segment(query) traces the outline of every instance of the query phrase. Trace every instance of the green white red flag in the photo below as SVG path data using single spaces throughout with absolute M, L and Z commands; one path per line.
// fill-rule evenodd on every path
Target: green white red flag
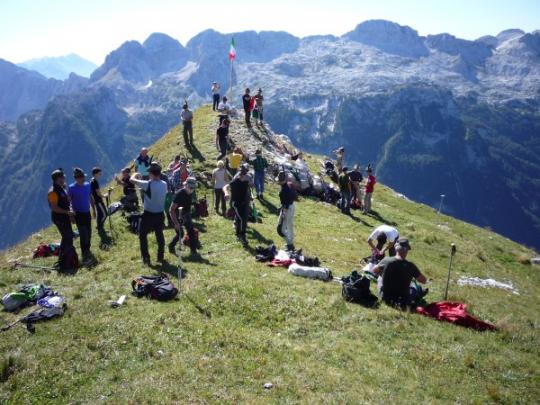
M 236 57 L 236 51 L 234 37 L 231 40 L 230 48 L 229 53 L 229 59 L 230 61 L 234 61 Z

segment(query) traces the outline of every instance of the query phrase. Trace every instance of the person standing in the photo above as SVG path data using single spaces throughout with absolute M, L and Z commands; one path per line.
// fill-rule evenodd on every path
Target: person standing
M 73 248 L 73 232 L 71 222 L 75 215 L 70 206 L 70 202 L 65 182 L 65 175 L 61 168 L 53 171 L 51 175 L 52 185 L 48 192 L 48 202 L 51 212 L 51 220 L 57 228 L 61 236 L 59 260 L 59 266 L 61 270 L 66 270 L 67 264 L 63 262 L 64 257 L 63 253 Z
M 212 83 L 211 90 L 213 97 L 213 106 L 212 104 L 213 111 L 216 111 L 216 107 L 217 108 L 220 101 L 220 84 L 215 81 Z
M 341 174 L 343 168 L 344 162 L 345 147 L 341 147 L 333 151 L 336 157 L 336 168 L 338 172 L 338 174 Z
M 224 162 L 220 160 L 217 163 L 217 167 L 212 173 L 212 182 L 214 190 L 214 208 L 215 212 L 219 214 L 219 208 L 221 205 L 222 211 L 222 215 L 226 217 L 226 203 L 224 191 L 224 187 L 229 183 L 230 179 L 229 174 L 225 168 Z
M 250 205 L 251 197 L 250 188 L 252 185 L 252 181 L 249 175 L 249 166 L 244 163 L 241 167 L 239 172 L 229 184 L 225 186 L 225 195 L 228 200 L 230 198 L 232 208 L 235 213 L 235 217 L 234 222 L 237 239 L 245 246 L 248 244 L 246 237 L 247 224 L 249 216 Z
M 257 198 L 261 199 L 263 198 L 265 178 L 265 171 L 268 166 L 268 162 L 262 155 L 262 151 L 258 148 L 255 153 L 255 158 L 248 161 L 254 168 L 254 179 L 255 187 L 257 195 Z
M 349 215 L 350 213 L 351 190 L 351 186 L 348 173 L 348 168 L 343 166 L 342 171 L 338 179 L 341 196 L 340 203 L 341 213 Z
M 286 241 L 286 250 L 290 252 L 295 251 L 294 242 L 294 221 L 296 193 L 289 182 L 287 180 L 287 176 L 285 172 L 281 171 L 278 175 L 278 183 L 282 186 L 279 195 L 281 206 L 279 221 L 279 225 L 281 229 L 281 232 Z
M 228 168 L 233 178 L 236 174 L 237 174 L 238 170 L 242 164 L 243 158 L 244 160 L 244 155 L 241 148 L 240 147 L 236 147 L 233 152 L 228 159 Z
M 175 195 L 172 203 L 170 207 L 169 214 L 172 220 L 176 234 L 169 244 L 168 246 L 170 254 L 176 254 L 175 248 L 177 244 L 183 237 L 183 226 L 186 229 L 189 239 L 191 255 L 196 255 L 198 242 L 193 223 L 191 213 L 191 209 L 193 198 L 193 194 L 197 185 L 196 178 L 190 177 L 185 181 L 184 185 Z
M 107 217 L 107 209 L 105 205 L 104 201 L 108 196 L 107 194 L 103 194 L 100 189 L 99 180 L 102 174 L 102 170 L 98 167 L 94 167 L 92 170 L 92 179 L 90 183 L 92 195 L 95 205 L 97 213 L 96 222 L 98 234 L 99 234 L 102 240 L 108 238 L 104 229 L 104 225 Z
M 359 208 L 361 203 L 361 189 L 360 187 L 363 180 L 362 174 L 361 174 L 359 165 L 357 163 L 349 174 L 349 178 L 351 183 L 351 190 L 352 196 L 351 201 L 353 201 L 357 204 L 355 208 Z
M 245 118 L 246 126 L 251 129 L 251 116 L 252 102 L 252 98 L 250 94 L 250 89 L 246 87 L 244 95 L 242 97 L 243 108 L 245 113 Z
M 226 156 L 229 143 L 229 126 L 230 122 L 227 118 L 221 122 L 221 123 L 216 132 L 216 148 L 220 151 L 220 155 L 216 158 L 219 160 Z
M 136 190 L 134 184 L 130 182 L 131 172 L 131 168 L 127 167 L 121 170 L 121 177 L 115 176 L 115 180 L 118 185 L 122 186 L 123 196 L 120 201 L 123 205 L 125 210 L 129 211 L 129 212 L 138 210 L 138 199 Z
M 193 113 L 189 108 L 187 102 L 182 106 L 181 118 L 183 125 L 183 136 L 185 147 L 189 149 L 194 146 L 193 137 L 193 125 L 192 127 Z
M 149 180 L 142 180 L 140 174 L 134 174 L 129 180 L 144 192 L 144 210 L 141 221 L 139 233 L 139 240 L 142 259 L 144 264 L 149 265 L 151 264 L 148 248 L 148 242 L 147 237 L 149 233 L 154 232 L 158 246 L 157 259 L 158 262 L 163 262 L 164 258 L 164 253 L 165 241 L 163 232 L 165 215 L 164 214 L 165 200 L 167 192 L 167 184 L 161 178 L 161 167 L 156 164 L 152 164 L 149 169 Z
M 368 173 L 367 181 L 365 187 L 363 214 L 367 214 L 371 211 L 372 195 L 374 191 L 375 184 L 377 183 L 376 178 L 373 174 L 373 170 L 372 169 L 370 164 L 367 169 L 367 175 Z
M 76 167 L 73 172 L 73 176 L 76 181 L 69 186 L 68 193 L 72 208 L 75 213 L 75 221 L 79 233 L 81 252 L 82 254 L 83 264 L 90 265 L 95 261 L 91 252 L 91 237 L 92 233 L 91 224 L 91 216 L 90 209 L 91 207 L 94 218 L 96 217 L 96 207 L 92 195 L 91 184 L 84 180 L 86 176 L 82 169 Z
M 229 119 L 229 114 L 231 113 L 232 109 L 231 105 L 228 103 L 228 99 L 225 95 L 222 99 L 222 102 L 220 102 L 218 107 L 219 117 L 219 123 L 221 126 L 222 122 L 226 119 Z
M 256 124 L 259 125 L 263 125 L 263 107 L 264 99 L 261 88 L 259 88 L 256 95 L 254 96 L 255 102 L 255 106 L 253 112 L 253 116 L 256 120 Z
M 152 158 L 148 154 L 148 149 L 145 147 L 141 148 L 139 156 L 134 160 L 134 166 L 135 172 L 140 173 L 142 180 L 149 180 L 148 173 L 148 169 L 150 166 Z M 143 197 L 143 193 L 141 191 L 140 197 L 142 202 Z

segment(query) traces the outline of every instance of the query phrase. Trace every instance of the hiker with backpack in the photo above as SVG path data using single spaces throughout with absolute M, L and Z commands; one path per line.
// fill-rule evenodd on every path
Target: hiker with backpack
M 400 237 L 399 232 L 396 228 L 389 225 L 384 224 L 375 228 L 369 236 L 367 242 L 371 249 L 372 253 L 372 262 L 378 262 L 384 257 L 387 250 L 390 256 L 394 256 L 395 252 L 394 245 Z
M 185 147 L 190 150 L 194 145 L 193 136 L 193 127 L 192 123 L 193 119 L 193 113 L 189 108 L 187 103 L 185 103 L 182 108 L 181 117 L 182 122 L 183 126 L 183 136 Z
M 385 258 L 372 269 L 373 273 L 378 276 L 378 290 L 383 302 L 393 306 L 398 306 L 404 308 L 410 306 L 415 306 L 415 298 L 421 298 L 425 293 L 419 296 L 411 294 L 411 281 L 415 280 L 420 283 L 425 284 L 427 280 L 414 263 L 406 260 L 408 253 L 411 249 L 408 239 L 401 238 L 397 240 L 395 244 L 396 256 Z
M 212 183 L 214 191 L 214 209 L 217 214 L 219 214 L 219 208 L 221 205 L 222 211 L 222 215 L 226 216 L 227 213 L 225 196 L 223 188 L 228 184 L 230 180 L 230 176 L 225 167 L 225 163 L 221 160 L 217 162 L 217 167 L 213 170 L 212 175 Z
M 251 197 L 251 192 L 250 190 L 253 184 L 251 177 L 249 174 L 249 167 L 247 164 L 243 164 L 240 168 L 240 170 L 230 183 L 224 187 L 226 199 L 230 199 L 235 215 L 234 222 L 237 239 L 245 246 L 248 244 L 246 237 L 247 224 L 249 216 Z
M 245 91 L 244 95 L 242 97 L 242 102 L 245 115 L 245 120 L 247 128 L 251 128 L 251 111 L 253 106 L 252 99 L 249 88 L 246 88 Z
M 193 194 L 197 186 L 197 182 L 195 178 L 191 177 L 185 181 L 184 186 L 175 195 L 169 211 L 170 216 L 172 220 L 176 234 L 169 244 L 168 246 L 170 254 L 176 254 L 176 244 L 183 238 L 183 226 L 186 229 L 189 239 L 191 255 L 197 255 L 197 239 L 191 215 L 191 210 L 193 199 Z
M 220 84 L 215 81 L 213 82 L 212 83 L 211 90 L 213 98 L 212 108 L 214 112 L 218 106 L 220 99 Z
M 66 191 L 65 175 L 61 168 L 53 171 L 51 175 L 52 185 L 48 192 L 47 198 L 51 213 L 51 219 L 57 228 L 61 236 L 59 260 L 59 265 L 61 269 L 65 269 L 67 264 L 63 261 L 65 252 L 73 250 L 73 232 L 71 223 L 76 214 L 71 209 L 69 197 L 67 190 Z
M 371 211 L 372 195 L 374 191 L 375 184 L 377 183 L 376 177 L 373 175 L 373 171 L 370 165 L 368 165 L 367 172 L 368 178 L 367 176 L 367 181 L 365 187 L 363 214 L 367 214 Z
M 265 171 L 268 166 L 268 162 L 262 155 L 261 149 L 257 149 L 255 152 L 255 158 L 251 159 L 248 159 L 248 163 L 252 165 L 254 169 L 254 182 L 257 196 L 258 200 L 263 198 L 265 178 Z
M 229 115 L 232 111 L 232 107 L 231 106 L 228 102 L 228 100 L 226 96 L 222 97 L 222 102 L 220 102 L 218 107 L 219 117 L 219 123 L 221 126 L 222 122 L 226 119 L 229 119 Z
M 264 97 L 262 93 L 262 89 L 260 88 L 259 88 L 256 95 L 254 97 L 255 104 L 254 106 L 253 113 L 253 117 L 256 121 L 256 125 L 263 125 L 263 109 Z
M 157 259 L 158 262 L 163 262 L 165 242 L 163 231 L 165 218 L 164 211 L 165 202 L 167 191 L 167 184 L 161 178 L 161 167 L 153 162 L 148 170 L 149 176 L 149 180 L 143 180 L 138 172 L 132 176 L 130 181 L 138 187 L 144 194 L 144 210 L 140 225 L 139 238 L 142 261 L 146 266 L 151 264 L 148 248 L 148 242 L 147 237 L 149 233 L 154 232 L 158 246 Z
M 351 202 L 351 207 L 354 203 L 354 208 L 361 208 L 362 203 L 361 202 L 361 183 L 363 180 L 359 165 L 355 164 L 354 168 L 349 174 L 349 178 L 351 186 L 351 195 L 352 193 Z
M 338 184 L 340 189 L 341 196 L 340 203 L 340 209 L 343 214 L 350 215 L 351 188 L 348 172 L 348 168 L 343 166 L 342 172 L 339 176 L 338 180 Z
M 91 247 L 91 238 L 92 230 L 91 223 L 92 217 L 90 211 L 91 207 L 94 218 L 96 218 L 96 206 L 92 194 L 91 185 L 85 180 L 86 176 L 81 168 L 74 168 L 73 175 L 75 182 L 70 185 L 68 189 L 68 193 L 71 203 L 72 208 L 75 213 L 75 222 L 79 232 L 80 246 L 82 254 L 83 264 L 87 265 L 91 265 L 96 261 L 90 249 Z
M 94 167 L 92 170 L 92 179 L 90 183 L 92 195 L 95 205 L 97 213 L 96 222 L 98 234 L 99 234 L 102 240 L 107 238 L 107 236 L 104 227 L 105 222 L 108 215 L 108 212 L 106 207 L 104 201 L 108 196 L 107 194 L 103 194 L 100 189 L 99 180 L 102 174 L 102 170 L 98 167 Z
M 216 140 L 215 138 L 216 147 L 221 154 L 216 158 L 219 160 L 225 157 L 227 153 L 229 142 L 229 130 L 230 120 L 225 118 L 221 123 L 216 132 Z
M 278 232 L 286 241 L 286 250 L 290 252 L 294 252 L 294 222 L 295 208 L 296 192 L 288 181 L 287 174 L 283 171 L 279 171 L 277 180 L 281 187 L 279 195 L 281 206 L 278 227 Z

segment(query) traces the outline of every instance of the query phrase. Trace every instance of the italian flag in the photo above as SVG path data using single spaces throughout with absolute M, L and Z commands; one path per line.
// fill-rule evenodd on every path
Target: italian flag
M 231 40 L 230 48 L 229 53 L 229 60 L 231 61 L 235 60 L 236 56 L 236 52 L 235 45 L 234 36 Z

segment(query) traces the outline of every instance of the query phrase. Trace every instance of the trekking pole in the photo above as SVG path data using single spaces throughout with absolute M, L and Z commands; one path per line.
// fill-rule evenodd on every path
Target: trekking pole
M 448 274 L 445 292 L 444 299 L 445 300 L 447 300 L 448 291 L 450 279 L 451 270 L 453 261 L 453 258 L 456 252 L 456 246 L 453 242 L 451 245 L 451 252 L 449 264 Z
M 111 238 L 114 239 L 112 221 L 111 216 L 109 213 L 109 208 L 111 199 L 110 198 L 110 194 L 113 189 L 114 188 L 109 188 L 106 200 L 107 202 L 107 215 L 109 218 L 109 223 L 111 235 Z

